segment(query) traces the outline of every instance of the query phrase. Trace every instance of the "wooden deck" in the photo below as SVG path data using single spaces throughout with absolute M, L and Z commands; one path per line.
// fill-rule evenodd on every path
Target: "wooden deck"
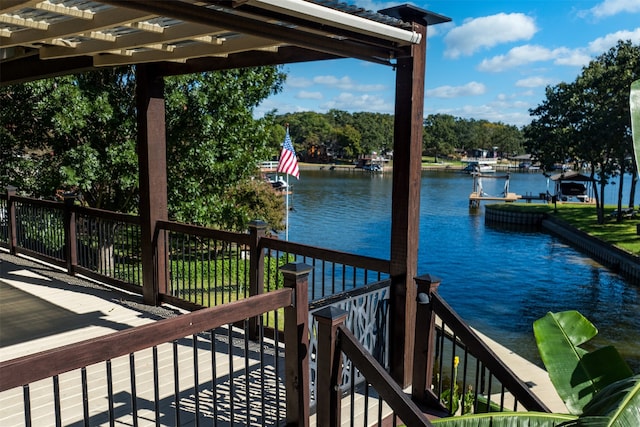
M 122 330 L 180 314 L 180 310 L 170 307 L 157 308 L 142 305 L 138 296 L 123 294 L 101 285 L 67 275 L 57 270 L 0 252 L 0 360 L 7 360 Z M 198 385 L 193 377 L 194 341 L 188 337 L 176 343 L 180 373 L 177 386 L 174 380 L 174 345 L 168 344 L 157 347 L 159 373 L 158 389 L 160 425 L 190 425 L 194 423 L 196 393 L 200 396 L 198 412 L 201 420 L 210 423 L 215 416 L 218 425 L 260 425 L 265 416 L 276 424 L 284 424 L 284 407 L 275 408 L 276 393 L 284 393 L 281 365 L 277 370 L 270 355 L 260 363 L 259 357 L 252 357 L 246 366 L 242 349 L 237 346 L 229 350 L 228 341 L 242 340 L 241 331 L 222 331 L 215 335 L 216 347 L 215 356 L 211 356 L 211 335 L 198 336 L 196 345 L 199 370 Z M 112 361 L 113 394 L 115 402 L 113 410 L 118 425 L 133 425 L 132 404 L 138 406 L 138 426 L 155 425 L 153 353 L 148 349 L 134 354 L 136 399 L 132 403 L 130 367 L 130 358 L 125 356 Z M 546 372 L 483 335 L 485 342 L 556 412 L 566 412 L 547 376 Z M 91 425 L 108 425 L 108 413 L 106 369 L 104 364 L 88 367 L 86 373 Z M 60 375 L 60 404 L 64 411 L 63 425 L 83 425 L 83 397 L 79 371 Z M 51 419 L 54 404 L 52 379 L 32 384 L 29 390 L 32 401 L 33 426 L 55 425 L 55 420 Z M 24 426 L 22 389 L 13 389 L 0 394 L 0 425 Z M 355 425 L 365 425 L 365 397 L 357 393 L 353 412 Z M 368 397 L 366 416 L 372 426 L 378 418 L 378 404 L 374 394 Z M 342 425 L 350 425 L 351 401 L 347 397 L 343 400 Z M 383 405 L 383 415 L 391 414 L 390 407 Z M 178 411 L 175 402 L 176 388 L 180 397 Z M 217 381 L 213 382 L 212 366 L 215 366 Z M 312 415 L 311 426 L 316 424 Z M 217 410 L 213 412 L 215 398 Z
M 157 347 L 158 382 L 157 393 L 159 404 L 155 409 L 153 354 L 151 349 L 134 353 L 136 399 L 132 399 L 131 357 L 124 356 L 111 361 L 114 406 L 109 409 L 106 364 L 90 366 L 86 369 L 86 391 L 83 397 L 81 371 L 73 371 L 59 376 L 60 404 L 63 414 L 62 425 L 83 425 L 83 399 L 88 398 L 90 426 L 108 425 L 110 409 L 118 425 L 135 425 L 132 414 L 136 404 L 138 426 L 155 425 L 156 410 L 162 426 L 195 425 L 195 414 L 199 413 L 199 421 L 211 425 L 214 417 L 218 426 L 244 425 L 283 424 L 285 415 L 284 399 L 276 400 L 276 393 L 284 396 L 282 357 L 277 372 L 272 353 L 261 360 L 256 349 L 249 349 L 253 356 L 246 365 L 242 344 L 229 346 L 228 341 L 243 342 L 242 331 L 224 329 L 215 334 L 215 352 L 211 351 L 211 335 L 198 336 L 196 345 L 190 336 L 174 344 L 169 343 Z M 55 269 L 0 252 L 0 360 L 4 361 L 141 325 L 182 313 L 177 309 L 144 306 L 137 295 L 128 295 L 101 285 L 67 275 Z M 29 388 L 33 425 L 44 426 L 54 425 L 54 386 L 51 378 L 30 384 Z M 0 426 L 25 426 L 23 390 L 19 388 L 0 393 Z M 372 426 L 378 418 L 378 406 L 375 394 L 369 396 L 365 415 L 365 397 L 356 393 L 353 413 L 356 425 L 363 425 L 365 417 Z M 349 425 L 352 412 L 350 399 L 343 399 L 342 425 Z M 174 346 L 179 360 L 177 385 L 174 376 Z M 197 384 L 192 373 L 197 356 L 198 373 Z M 391 414 L 390 407 L 383 405 L 382 414 Z M 181 397 L 176 408 L 176 393 Z M 195 394 L 199 396 L 197 412 Z M 315 425 L 315 417 L 311 416 L 311 425 Z M 213 366 L 217 380 L 213 381 Z

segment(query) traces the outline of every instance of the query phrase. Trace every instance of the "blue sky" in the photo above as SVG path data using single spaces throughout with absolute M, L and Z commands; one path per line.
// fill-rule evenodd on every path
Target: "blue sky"
M 621 38 L 640 45 L 640 0 L 501 0 L 497 1 L 465 0 L 414 2 L 418 7 L 452 18 L 452 23 L 429 26 L 425 96 L 425 114 L 446 113 L 458 117 L 480 119 L 522 126 L 530 122 L 529 109 L 534 108 L 544 100 L 544 86 L 574 81 L 591 59 L 607 51 Z M 348 59 L 289 65 L 284 68 L 288 76 L 282 92 L 267 99 L 256 109 L 256 115 L 260 116 L 274 109 L 279 114 L 307 111 L 324 112 L 333 109 L 355 112 L 361 111 L 393 113 L 395 75 L 391 67 Z M 348 1 L 371 11 L 402 4 L 368 0 Z

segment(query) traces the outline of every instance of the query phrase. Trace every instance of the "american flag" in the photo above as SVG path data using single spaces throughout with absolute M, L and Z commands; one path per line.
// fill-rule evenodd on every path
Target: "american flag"
M 291 175 L 299 179 L 299 170 L 296 156 L 294 148 L 291 141 L 289 133 L 289 129 L 287 127 L 285 139 L 283 143 L 278 166 L 277 172 L 279 172 Z

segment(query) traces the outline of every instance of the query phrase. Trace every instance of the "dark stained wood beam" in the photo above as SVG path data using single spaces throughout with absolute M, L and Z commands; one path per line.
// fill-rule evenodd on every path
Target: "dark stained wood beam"
M 45 61 L 41 60 L 37 54 L 23 57 L 2 64 L 0 74 L 0 86 L 4 86 L 32 81 L 40 79 L 48 78 L 84 72 L 94 69 L 92 57 L 80 57 L 57 59 Z
M 168 219 L 166 149 L 164 81 L 162 76 L 158 75 L 154 65 L 137 65 L 136 70 L 136 100 L 138 119 L 138 151 L 140 198 L 139 209 L 140 214 L 143 279 L 143 296 L 145 303 L 157 306 L 160 302 L 160 293 L 167 294 L 166 272 L 167 258 L 163 233 L 157 233 L 157 226 L 159 221 Z
M 280 47 L 277 52 L 267 52 L 257 51 L 235 54 L 225 58 L 218 58 L 214 57 L 200 58 L 190 60 L 185 63 L 172 63 L 166 62 L 159 64 L 159 72 L 166 76 L 187 74 L 240 68 L 260 66 L 279 65 L 289 63 L 316 61 L 342 58 L 342 57 L 325 53 L 309 50 L 293 46 Z
M 339 56 L 292 46 L 280 47 L 277 52 L 252 51 L 231 55 L 225 58 L 215 57 L 208 57 L 189 60 L 185 63 L 169 62 L 163 62 L 157 63 L 158 74 L 166 76 L 196 73 L 257 66 L 278 65 L 288 63 L 316 61 L 343 58 Z M 87 56 L 47 60 L 40 60 L 36 54 L 11 61 L 3 64 L 0 74 L 0 86 L 4 86 L 65 75 L 74 74 L 100 69 L 94 66 L 92 58 Z
M 392 193 L 391 254 L 391 270 L 390 361 L 391 374 L 402 387 L 407 386 L 411 382 L 414 347 L 414 338 L 416 307 L 416 287 L 414 281 L 417 271 L 419 229 L 421 172 L 426 46 L 426 26 L 414 23 L 414 28 L 422 34 L 422 42 L 412 47 L 411 56 L 398 59 L 396 75 L 396 98 L 394 124 L 394 159 Z

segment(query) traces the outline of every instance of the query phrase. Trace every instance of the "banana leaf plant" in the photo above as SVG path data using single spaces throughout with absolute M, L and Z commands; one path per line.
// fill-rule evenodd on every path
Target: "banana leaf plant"
M 534 323 L 534 332 L 540 353 L 551 380 L 571 414 L 553 414 L 534 412 L 508 412 L 476 414 L 445 418 L 432 421 L 433 426 L 448 427 L 633 427 L 640 426 L 640 373 L 635 376 L 614 347 L 606 347 L 590 352 L 579 347 L 597 334 L 596 327 L 577 311 L 568 311 L 559 313 L 549 313 Z
M 608 346 L 590 352 L 580 347 L 599 333 L 595 326 L 578 311 L 566 311 L 558 313 L 548 313 L 542 318 L 535 321 L 533 325 L 534 334 L 540 355 L 553 385 L 571 414 L 581 415 L 584 406 L 592 400 L 595 394 L 610 384 L 633 375 L 632 371 L 614 347 Z

